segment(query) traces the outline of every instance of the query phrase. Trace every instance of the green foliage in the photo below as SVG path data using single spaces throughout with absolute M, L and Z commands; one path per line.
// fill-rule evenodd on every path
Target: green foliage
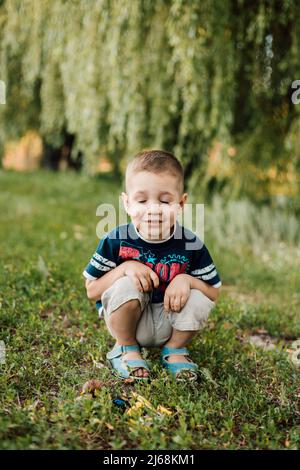
M 300 77 L 300 20 L 297 0 L 270 1 L 266 0 L 205 0 L 201 1 L 165 0 L 142 1 L 120 0 L 4 0 L 0 6 L 0 78 L 7 83 L 7 105 L 0 107 L 0 142 L 20 136 L 29 128 L 36 128 L 49 144 L 60 146 L 64 130 L 75 136 L 74 155 L 79 149 L 84 155 L 85 172 L 94 173 L 96 161 L 100 154 L 108 155 L 116 168 L 142 148 L 165 148 L 176 153 L 184 164 L 192 188 L 198 188 L 206 173 L 208 153 L 214 142 L 222 142 L 224 154 L 230 146 L 237 148 L 236 165 L 238 171 L 227 177 L 220 171 L 216 178 L 240 195 L 244 192 L 243 178 L 248 176 L 250 163 L 265 172 L 271 164 L 284 171 L 289 167 L 290 172 L 299 170 L 300 158 L 298 150 L 300 107 L 291 103 L 291 83 Z M 256 180 L 245 192 L 252 196 L 262 183 L 251 171 L 249 179 Z M 272 190 L 265 184 L 262 198 Z M 209 176 L 205 180 L 210 191 Z

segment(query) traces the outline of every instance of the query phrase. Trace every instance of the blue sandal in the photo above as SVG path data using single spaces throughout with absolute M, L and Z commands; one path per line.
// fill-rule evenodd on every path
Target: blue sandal
M 187 380 L 191 382 L 197 380 L 197 374 L 198 366 L 193 362 L 189 360 L 189 363 L 184 362 L 178 363 L 180 362 L 171 363 L 166 360 L 168 356 L 172 354 L 188 356 L 189 352 L 187 348 L 171 348 L 164 346 L 161 352 L 161 361 L 164 368 L 174 376 L 176 380 L 180 380 L 184 381 Z M 189 371 L 190 374 L 181 374 L 185 371 Z
M 140 352 L 140 347 L 137 345 L 132 345 L 128 346 L 124 345 L 116 345 L 111 351 L 107 353 L 106 357 L 111 368 L 116 371 L 118 376 L 123 379 L 132 378 L 139 380 L 148 380 L 150 376 L 144 377 L 140 377 L 132 374 L 133 371 L 139 368 L 143 368 L 150 372 L 150 370 L 146 361 L 138 359 L 136 360 L 127 360 L 122 358 L 125 352 L 132 351 L 136 351 Z

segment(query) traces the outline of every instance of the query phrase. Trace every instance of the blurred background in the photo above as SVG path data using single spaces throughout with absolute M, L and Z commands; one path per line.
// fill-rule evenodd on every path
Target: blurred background
M 151 1 L 107 0 L 44 0 L 4 1 L 0 1 L 0 79 L 6 84 L 6 104 L 0 105 L 0 155 L 2 168 L 24 171 L 42 167 L 54 170 L 74 169 L 91 175 L 112 171 L 116 179 L 121 176 L 126 160 L 143 148 L 163 148 L 175 153 L 185 166 L 190 189 L 207 191 L 209 196 L 217 192 L 228 198 L 246 196 L 259 203 L 265 202 L 299 210 L 299 179 L 300 153 L 298 144 L 300 129 L 300 106 L 292 103 L 292 84 L 300 75 L 300 38 L 299 3 L 295 0 L 237 0 L 213 1 L 155 0 Z
M 79 436 L 75 409 L 72 435 L 58 431 L 53 437 L 43 416 L 39 417 L 37 399 L 48 410 L 49 389 L 53 395 L 49 413 L 56 413 L 57 400 L 66 400 L 60 419 L 68 419 L 74 385 L 89 377 L 93 366 L 106 353 L 108 336 L 100 339 L 95 308 L 86 299 L 82 272 L 99 241 L 96 236 L 96 207 L 103 202 L 117 205 L 126 162 L 142 149 L 163 149 L 174 153 L 184 165 L 190 202 L 205 203 L 205 240 L 223 280 L 223 295 L 201 347 L 206 348 L 207 366 L 215 380 L 221 379 L 224 363 L 237 360 L 237 370 L 224 370 L 231 381 L 220 387 L 237 397 L 240 392 L 234 378 L 245 358 L 244 343 L 256 336 L 263 344 L 287 344 L 300 336 L 300 229 L 300 91 L 300 39 L 300 0 L 0 0 L 0 245 L 1 263 L 0 278 L 1 336 L 8 348 L 7 377 L 12 377 L 6 403 L 10 410 L 0 431 L 4 447 L 61 448 L 73 446 L 95 448 L 100 445 L 91 429 L 85 427 Z M 295 428 L 298 378 L 290 373 L 285 360 L 261 356 L 270 397 L 265 392 L 267 385 L 251 375 L 252 356 L 247 357 L 243 374 L 248 379 L 244 401 L 238 401 L 236 411 L 241 417 L 237 428 L 217 416 L 215 422 L 202 416 L 209 446 L 236 448 L 245 446 L 275 448 L 300 446 L 300 430 Z M 127 437 L 117 423 L 108 448 L 130 448 L 136 437 L 134 432 Z M 189 449 L 200 445 L 202 431 L 192 430 L 190 435 L 183 429 L 175 444 Z M 270 429 L 262 436 L 245 427 L 244 441 L 239 440 L 240 425 L 250 408 L 256 429 Z M 168 437 L 145 433 L 141 443 L 170 448 Z M 269 428 L 261 409 L 267 409 L 274 422 Z M 211 407 L 227 405 L 216 395 Z M 285 411 L 274 406 L 282 399 L 287 404 Z M 182 424 L 186 415 L 187 398 L 183 405 Z M 217 343 L 224 348 L 214 354 Z M 256 400 L 261 385 L 260 405 Z M 35 427 L 30 428 L 33 414 Z

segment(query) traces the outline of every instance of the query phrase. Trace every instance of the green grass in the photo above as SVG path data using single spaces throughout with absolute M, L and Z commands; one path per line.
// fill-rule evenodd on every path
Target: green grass
M 32 174 L 0 173 L 0 247 L 1 259 L 0 282 L 0 338 L 6 344 L 6 363 L 1 365 L 0 445 L 2 449 L 270 449 L 296 449 L 300 447 L 300 372 L 290 363 L 287 350 L 294 339 L 300 338 L 300 298 L 299 293 L 300 277 L 298 260 L 280 269 L 263 262 L 247 248 L 237 254 L 228 240 L 228 249 L 219 248 L 209 233 L 206 241 L 222 276 L 224 290 L 205 328 L 190 344 L 192 358 L 198 363 L 201 372 L 197 383 L 183 386 L 167 377 L 159 365 L 159 350 L 152 349 L 148 354 L 154 377 L 150 384 L 124 384 L 113 378 L 105 365 L 105 354 L 114 342 L 97 316 L 95 305 L 86 298 L 82 271 L 98 241 L 96 234 L 96 207 L 103 202 L 116 202 L 119 190 L 108 177 L 93 179 L 71 173 L 54 174 L 40 171 Z M 259 349 L 241 339 L 263 327 L 272 337 L 278 348 L 271 351 Z M 126 415 L 111 402 L 115 396 L 124 396 L 133 406 L 136 401 L 135 392 L 150 401 L 152 408 L 145 407 Z M 89 379 L 99 379 L 103 385 L 94 395 L 80 394 L 83 384 Z M 159 415 L 155 409 L 161 404 L 172 413 Z

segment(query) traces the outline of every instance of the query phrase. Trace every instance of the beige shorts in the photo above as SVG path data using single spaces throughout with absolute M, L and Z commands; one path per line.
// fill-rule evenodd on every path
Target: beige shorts
M 129 300 L 138 299 L 140 303 L 142 314 L 137 326 L 136 339 L 141 347 L 158 347 L 163 345 L 171 337 L 173 327 L 180 331 L 193 331 L 202 329 L 207 319 L 210 312 L 216 304 L 200 291 L 196 289 L 191 289 L 189 297 L 185 305 L 180 312 L 167 312 L 164 308 L 164 303 L 151 303 L 149 293 L 145 292 L 140 292 L 129 277 L 124 276 L 113 283 L 111 287 L 104 291 L 101 298 L 102 306 L 99 310 L 99 317 L 103 315 L 108 329 L 112 336 L 116 338 L 108 320 L 110 315 L 123 304 Z

